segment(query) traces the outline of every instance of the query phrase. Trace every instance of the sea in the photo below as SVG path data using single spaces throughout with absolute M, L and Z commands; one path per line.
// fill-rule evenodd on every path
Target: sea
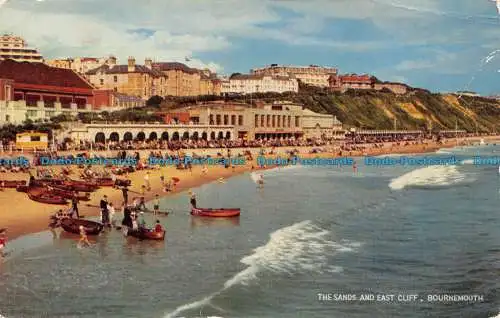
M 216 219 L 189 216 L 189 197 L 186 192 L 163 198 L 160 209 L 173 211 L 168 217 L 157 217 L 167 229 L 165 242 L 140 241 L 123 237 L 120 231 L 111 230 L 91 239 L 93 243 L 90 248 L 77 248 L 77 237 L 64 233 L 41 232 L 14 240 L 9 244 L 9 252 L 0 268 L 0 315 L 8 318 L 55 317 L 132 317 L 158 318 L 181 317 L 266 318 L 305 317 L 500 317 L 500 177 L 497 165 L 475 165 L 472 156 L 500 156 L 500 146 L 487 146 L 447 148 L 432 154 L 418 155 L 439 158 L 454 156 L 462 159 L 461 163 L 429 166 L 405 165 L 366 166 L 363 158 L 358 158 L 358 172 L 347 166 L 291 166 L 262 171 L 265 184 L 261 190 L 256 186 L 256 172 L 236 176 L 223 183 L 215 182 L 193 189 L 200 207 L 240 207 L 242 211 L 240 218 Z M 152 215 L 146 215 L 149 223 L 156 221 Z

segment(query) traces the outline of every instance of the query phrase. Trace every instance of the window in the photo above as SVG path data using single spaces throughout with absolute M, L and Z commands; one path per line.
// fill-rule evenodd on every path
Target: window
M 104 85 L 104 79 L 100 79 L 100 85 Z
M 210 125 L 214 125 L 214 119 L 213 115 L 210 115 L 209 118 L 209 123 Z
M 10 115 L 6 115 L 5 117 L 5 121 L 8 122 L 10 121 Z
M 229 115 L 224 115 L 224 125 L 228 125 L 229 123 Z
M 299 117 L 300 116 L 295 116 L 295 127 L 299 127 L 300 126 Z
M 216 125 L 221 125 L 221 115 L 216 115 Z
M 254 125 L 255 127 L 259 127 L 259 115 L 255 115 Z
M 266 127 L 270 127 L 271 126 L 270 122 L 271 116 L 269 115 L 267 115 L 266 120 Z
M 260 118 L 261 116 L 261 121 L 260 126 L 263 127 L 264 127 L 265 121 L 265 115 L 261 115 Z
M 272 115 L 272 127 L 274 128 L 276 125 L 276 116 L 274 115 Z
M 118 83 L 118 78 L 115 74 L 114 79 L 115 84 L 117 81 Z
M 291 127 L 291 116 L 288 116 L 288 120 L 287 127 Z
M 243 117 L 244 116 L 240 115 L 238 117 L 238 124 L 239 126 L 243 126 Z
M 118 91 L 116 86 L 114 89 L 114 92 L 117 92 Z
M 41 139 L 41 137 L 39 136 L 30 136 L 30 141 L 33 142 L 40 141 Z
M 231 118 L 231 125 L 234 125 L 232 126 L 236 125 L 236 115 L 232 115 Z
M 37 115 L 37 110 L 27 110 L 27 116 L 30 117 L 36 117 Z

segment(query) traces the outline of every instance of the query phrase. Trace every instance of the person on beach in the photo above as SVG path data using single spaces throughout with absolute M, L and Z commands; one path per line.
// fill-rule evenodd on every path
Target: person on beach
M 147 189 L 147 191 L 151 191 L 150 180 L 149 181 L 150 174 L 149 170 L 144 176 L 144 180 L 145 184 L 144 185 L 145 189 Z
M 79 229 L 80 233 L 80 241 L 79 239 L 78 245 L 82 247 L 85 246 L 90 246 L 90 242 L 88 240 L 84 226 L 80 225 Z
M 141 187 L 140 193 L 141 195 L 145 195 L 146 187 L 147 186 L 143 185 Z
M 208 168 L 206 164 L 204 164 L 202 168 L 202 174 L 206 175 L 208 172 Z
M 107 207 L 109 212 L 109 220 L 108 227 L 114 227 L 115 223 L 114 219 L 115 211 L 113 204 L 113 203 L 110 202 Z
M 107 197 L 105 194 L 100 202 L 101 216 L 101 220 L 102 224 L 107 225 L 109 224 L 109 213 L 108 206 Z
M 164 187 L 165 183 L 165 178 L 163 174 L 161 174 L 160 177 L 160 182 L 162 186 L 162 189 Z
M 192 208 L 196 208 L 197 203 L 196 200 L 196 196 L 194 192 L 190 191 L 188 192 L 191 194 L 190 199 L 190 203 L 192 207 Z
M 264 178 L 263 174 L 260 174 L 259 176 L 258 183 L 258 187 L 261 188 L 264 186 Z
M 138 229 L 142 231 L 144 231 L 146 228 L 146 223 L 144 215 L 144 212 L 141 211 L 138 218 Z
M 121 188 L 122 192 L 123 200 L 123 205 L 128 205 L 128 191 L 129 191 L 127 187 L 125 186 Z
M 78 208 L 78 200 L 77 193 L 75 192 L 71 201 L 71 206 L 73 213 L 76 217 L 78 219 L 80 218 Z
M 353 166 L 352 164 L 353 170 L 354 171 L 352 172 L 357 173 L 357 165 L 356 161 L 353 161 Z
M 137 209 L 142 210 L 146 210 L 145 199 L 145 197 L 141 197 L 138 204 Z
M 132 227 L 131 225 L 132 230 L 138 230 L 138 223 L 137 216 L 136 212 L 132 212 L 131 215 L 132 223 Z
M 122 226 L 130 228 L 132 227 L 132 212 L 129 207 L 125 206 L 123 206 L 123 213 Z
M 117 176 L 113 173 L 111 173 L 111 178 L 113 182 L 113 188 L 116 188 L 117 186 Z
M 161 225 L 159 220 L 156 220 L 156 224 L 154 230 L 156 232 L 163 232 L 163 228 L 162 225 Z
M 157 215 L 159 211 L 159 203 L 160 205 L 159 199 L 159 195 L 157 194 L 156 193 L 155 198 L 153 202 L 153 215 Z

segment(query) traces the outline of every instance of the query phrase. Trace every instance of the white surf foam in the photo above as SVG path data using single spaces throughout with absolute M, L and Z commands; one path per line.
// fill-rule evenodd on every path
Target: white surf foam
M 442 150 L 440 149 L 438 150 L 434 153 L 441 154 L 453 154 L 453 152 L 446 150 Z
M 460 183 L 466 180 L 466 176 L 462 173 L 458 171 L 457 167 L 453 165 L 436 165 L 417 169 L 391 180 L 389 187 L 394 190 L 400 190 L 409 187 L 434 187 L 449 186 Z
M 240 272 L 224 283 L 224 287 L 217 292 L 201 300 L 178 307 L 172 312 L 165 315 L 165 318 L 173 318 L 185 311 L 207 306 L 214 307 L 210 302 L 214 297 L 235 285 L 248 285 L 258 279 L 257 274 L 262 272 L 281 273 L 309 273 L 313 272 L 320 273 L 328 272 L 332 273 L 341 271 L 342 268 L 328 264 L 328 257 L 335 253 L 352 251 L 361 244 L 357 243 L 351 243 L 347 242 L 339 243 L 334 242 L 328 239 L 330 232 L 315 226 L 312 222 L 307 220 L 278 230 L 270 234 L 270 239 L 266 244 L 255 249 L 253 254 L 245 257 L 240 261 L 248 267 Z
M 258 184 L 259 178 L 259 174 L 255 172 L 251 172 L 253 173 L 250 173 L 250 176 L 253 181 L 257 184 Z
M 495 316 L 489 317 L 492 318 L 500 318 L 500 313 Z

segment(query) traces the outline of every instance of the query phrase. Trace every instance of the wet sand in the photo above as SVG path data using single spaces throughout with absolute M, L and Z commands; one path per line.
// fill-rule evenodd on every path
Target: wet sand
M 208 183 L 216 181 L 220 178 L 226 178 L 246 172 L 252 171 L 252 167 L 257 168 L 255 159 L 259 149 L 251 149 L 254 156 L 254 160 L 243 165 L 232 168 L 225 168 L 221 166 L 208 166 L 208 172 L 204 174 L 201 166 L 194 165 L 191 172 L 187 170 L 179 170 L 172 166 L 160 167 L 153 170 L 143 170 L 130 173 L 128 177 L 132 182 L 130 190 L 140 192 L 141 185 L 144 184 L 144 176 L 146 172 L 150 171 L 150 179 L 151 191 L 146 191 L 145 196 L 146 202 L 153 199 L 157 193 L 162 197 L 176 193 Z M 18 192 L 14 189 L 4 189 L 0 194 L 0 228 L 7 228 L 9 240 L 23 235 L 46 230 L 49 222 L 49 216 L 65 206 L 43 204 L 30 200 L 25 193 Z M 375 148 L 364 151 L 355 151 L 348 153 L 344 152 L 344 156 L 355 157 L 353 156 L 433 152 L 444 147 L 454 147 L 456 144 L 455 140 L 449 140 L 444 144 L 435 144 L 400 146 L 391 146 L 386 144 L 383 148 Z M 91 194 L 91 201 L 79 203 L 79 214 L 88 217 L 99 215 L 99 208 L 86 206 L 87 204 L 97 206 L 103 195 L 108 195 L 108 201 L 113 203 L 117 212 L 123 202 L 121 190 L 117 190 L 110 187 L 104 187 Z M 311 158 L 319 157 L 326 158 L 336 157 L 331 151 L 331 147 L 297 147 L 300 152 L 299 156 Z M 172 193 L 165 193 L 161 186 L 160 177 L 162 173 L 167 181 L 173 177 L 177 177 L 181 180 Z M 28 175 L 23 173 L 0 173 L 0 180 L 28 180 Z M 274 157 L 279 156 L 284 158 L 286 149 L 290 149 L 295 147 L 275 148 L 276 154 L 268 157 Z M 330 151 L 317 154 L 309 154 L 311 148 L 323 148 L 330 149 Z M 74 174 L 70 177 L 78 180 L 79 169 L 72 167 Z M 138 195 L 129 191 L 129 203 Z M 234 155 L 239 151 L 231 150 Z M 190 155 L 191 150 L 184 151 Z M 55 171 L 59 167 L 52 167 Z M 478 141 L 481 138 L 473 138 Z M 199 149 L 193 151 L 199 153 Z

